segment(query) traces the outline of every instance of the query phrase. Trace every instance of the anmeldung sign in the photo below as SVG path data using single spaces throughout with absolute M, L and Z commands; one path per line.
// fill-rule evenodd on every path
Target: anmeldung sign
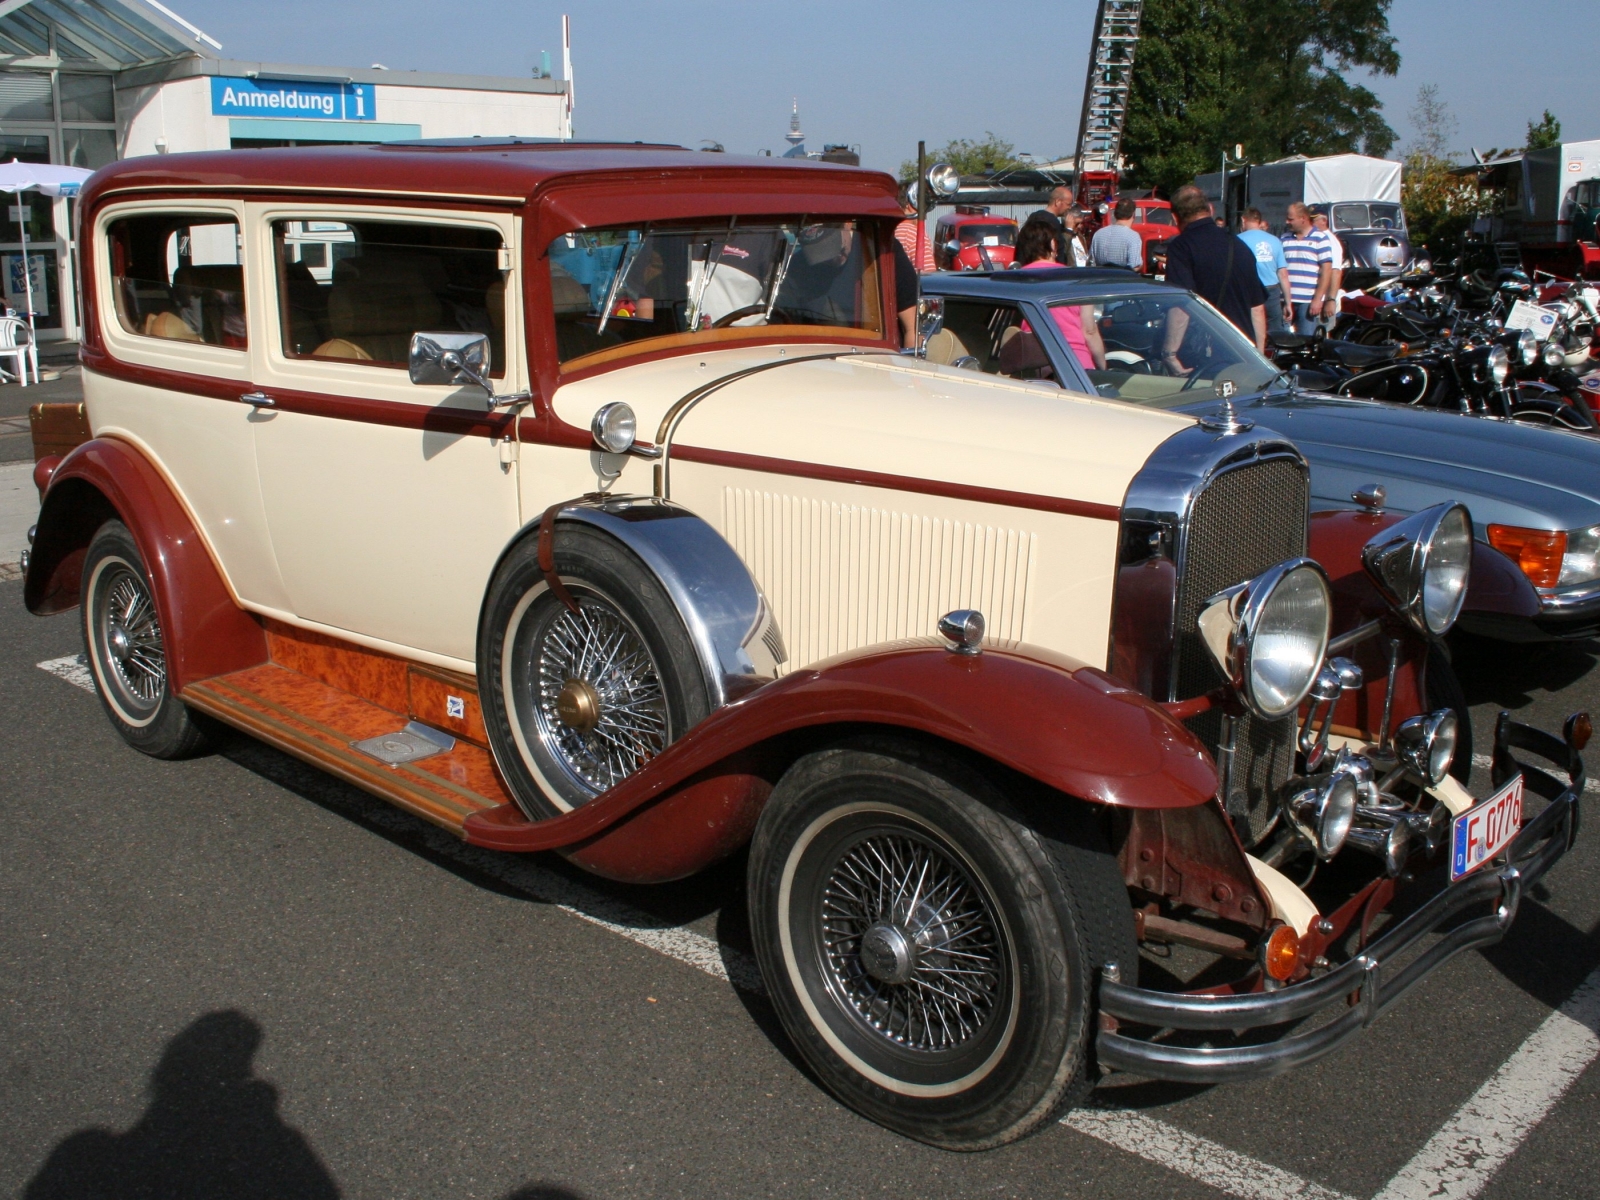
M 371 84 L 349 84 L 274 80 L 213 76 L 211 80 L 212 115 L 356 121 L 376 120 L 375 86 Z

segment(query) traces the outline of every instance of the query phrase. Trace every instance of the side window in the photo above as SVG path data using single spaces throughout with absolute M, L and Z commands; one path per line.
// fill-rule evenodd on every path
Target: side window
M 107 254 L 113 278 L 113 298 L 119 324 L 128 334 L 241 349 L 246 347 L 246 322 L 238 222 L 215 214 L 143 213 L 114 220 L 107 228 Z
M 356 362 L 403 370 L 407 365 L 411 335 L 420 331 L 458 331 L 483 333 L 491 340 L 491 376 L 505 376 L 506 278 L 502 238 L 495 230 L 423 223 L 314 220 L 275 220 L 273 232 L 283 353 L 290 358 Z
M 946 297 L 944 327 L 929 341 L 927 355 L 930 362 L 959 366 L 1012 378 L 1056 381 L 1055 373 L 1043 344 L 1015 306 Z

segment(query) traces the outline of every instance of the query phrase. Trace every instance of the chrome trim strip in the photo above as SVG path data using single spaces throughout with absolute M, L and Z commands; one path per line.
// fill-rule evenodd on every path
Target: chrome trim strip
M 1563 613 L 1589 604 L 1600 603 L 1600 579 L 1587 584 L 1573 585 L 1567 590 L 1537 590 L 1541 613 Z

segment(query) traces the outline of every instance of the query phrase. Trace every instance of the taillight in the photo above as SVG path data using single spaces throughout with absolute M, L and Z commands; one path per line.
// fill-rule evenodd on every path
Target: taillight
M 1553 531 L 1492 524 L 1488 526 L 1488 539 L 1491 545 L 1515 561 L 1534 586 L 1544 588 L 1556 587 L 1567 547 L 1567 535 L 1565 531 Z

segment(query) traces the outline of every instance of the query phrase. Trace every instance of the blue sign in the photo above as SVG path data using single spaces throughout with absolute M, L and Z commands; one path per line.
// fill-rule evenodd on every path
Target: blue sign
M 375 86 L 371 84 L 350 84 L 269 80 L 213 76 L 211 80 L 212 115 L 356 121 L 376 120 Z

